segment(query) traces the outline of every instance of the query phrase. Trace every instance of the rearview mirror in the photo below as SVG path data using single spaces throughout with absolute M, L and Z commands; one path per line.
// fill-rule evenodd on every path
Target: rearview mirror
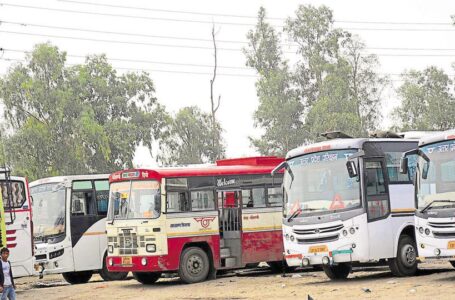
M 427 179 L 429 170 L 429 165 L 430 163 L 426 161 L 423 165 L 422 172 L 422 179 Z
M 400 161 L 400 173 L 403 174 L 407 174 L 408 172 L 408 157 L 402 157 Z
M 351 160 L 346 163 L 347 170 L 350 178 L 353 178 L 358 176 L 358 173 L 355 162 Z

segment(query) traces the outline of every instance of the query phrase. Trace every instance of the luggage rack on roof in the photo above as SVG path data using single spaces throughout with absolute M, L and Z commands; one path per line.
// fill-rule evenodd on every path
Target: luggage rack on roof
M 331 139 L 348 138 L 353 138 L 353 137 L 346 134 L 340 131 L 331 131 L 333 132 L 329 132 L 321 133 L 320 136 L 324 137 L 330 140 Z
M 377 131 L 372 132 L 368 135 L 372 138 L 404 138 L 404 136 L 395 132 L 391 131 L 381 131 L 379 130 Z

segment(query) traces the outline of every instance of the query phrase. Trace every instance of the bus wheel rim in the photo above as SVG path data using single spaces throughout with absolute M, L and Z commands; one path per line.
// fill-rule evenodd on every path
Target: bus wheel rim
M 196 275 L 200 273 L 202 271 L 203 267 L 203 262 L 201 257 L 197 255 L 193 255 L 191 256 L 190 256 L 187 262 L 187 268 L 190 273 L 194 275 Z
M 406 245 L 403 250 L 403 260 L 406 265 L 406 266 L 411 267 L 415 264 L 416 259 L 416 255 L 414 247 L 411 245 Z

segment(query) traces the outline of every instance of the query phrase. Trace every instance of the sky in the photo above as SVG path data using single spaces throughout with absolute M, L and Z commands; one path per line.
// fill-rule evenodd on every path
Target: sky
M 214 95 L 221 95 L 221 104 L 217 116 L 224 130 L 223 136 L 227 149 L 227 157 L 238 157 L 258 154 L 250 144 L 248 137 L 260 135 L 262 130 L 254 127 L 253 114 L 258 105 L 255 84 L 257 78 L 255 72 L 245 66 L 245 56 L 241 50 L 246 44 L 246 33 L 254 27 L 259 6 L 264 6 L 271 22 L 279 32 L 287 18 L 292 16 L 300 4 L 325 5 L 334 11 L 335 25 L 358 35 L 365 42 L 368 53 L 377 54 L 381 65 L 378 71 L 383 74 L 391 74 L 392 84 L 384 93 L 382 107 L 385 117 L 381 129 L 387 128 L 391 123 L 389 116 L 391 111 L 398 103 L 394 90 L 400 83 L 398 74 L 410 69 L 422 69 L 429 65 L 436 65 L 453 75 L 452 63 L 455 59 L 455 27 L 451 25 L 451 15 L 455 13 L 455 1 L 446 0 L 432 1 L 387 1 L 335 0 L 331 1 L 229 0 L 218 1 L 184 0 L 150 1 L 134 0 L 128 1 L 108 0 L 0 0 L 0 47 L 6 50 L 0 54 L 0 76 L 5 75 L 11 65 L 25 57 L 23 51 L 31 51 L 36 43 L 50 42 L 68 53 L 68 64 L 83 63 L 85 55 L 105 53 L 119 73 L 131 70 L 147 70 L 154 82 L 158 100 L 173 114 L 184 106 L 197 105 L 206 112 L 210 112 L 210 82 L 214 59 L 211 38 L 211 26 L 215 25 L 218 50 L 218 76 L 215 83 Z M 144 167 L 155 165 L 154 157 L 158 149 L 156 145 L 151 152 L 142 146 L 137 150 L 134 163 Z M 284 47 L 284 51 L 292 51 L 296 48 Z

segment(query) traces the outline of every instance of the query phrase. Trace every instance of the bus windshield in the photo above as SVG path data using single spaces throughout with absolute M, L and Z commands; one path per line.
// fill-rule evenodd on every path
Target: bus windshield
M 126 181 L 120 182 L 112 183 L 110 187 L 109 210 L 108 220 L 119 219 L 142 219 L 140 218 L 154 219 L 159 217 L 161 212 L 161 197 L 158 181 Z
M 284 217 L 294 217 L 301 216 L 307 213 L 313 213 L 330 212 L 355 208 L 361 206 L 359 184 L 357 178 L 350 178 L 346 166 L 347 158 L 358 150 L 334 150 L 308 154 L 288 160 L 288 167 L 285 173 L 284 182 L 285 198 Z
M 53 183 L 49 184 L 43 184 L 35 186 L 30 189 L 33 200 L 33 219 L 34 235 L 35 239 L 38 239 L 51 236 L 59 235 L 65 232 L 65 188 L 63 183 Z
M 418 159 L 417 180 L 416 190 L 417 200 L 417 205 L 419 210 L 441 209 L 450 208 L 455 208 L 455 140 L 450 140 L 428 145 L 421 148 L 421 154 Z

